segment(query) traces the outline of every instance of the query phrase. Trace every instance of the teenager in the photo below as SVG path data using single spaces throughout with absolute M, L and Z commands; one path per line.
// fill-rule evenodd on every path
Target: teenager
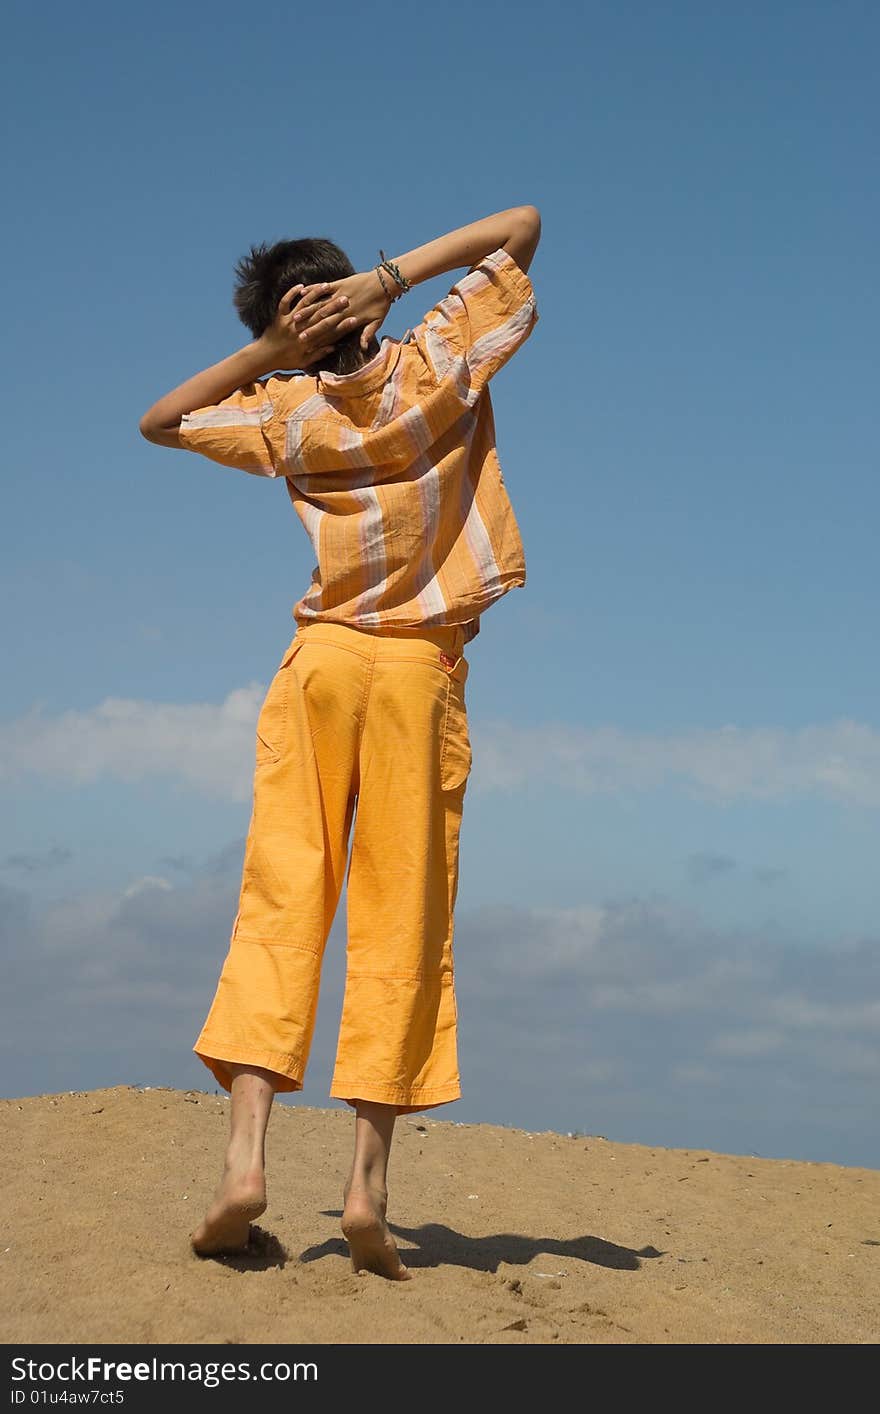
M 466 645 L 477 635 L 481 614 L 526 577 L 521 539 L 497 459 L 488 382 L 529 336 L 538 316 L 528 270 L 541 234 L 538 211 L 525 205 L 489 216 L 359 274 L 330 240 L 302 239 L 255 247 L 237 266 L 236 307 L 253 341 L 160 399 L 140 421 L 144 437 L 258 475 L 283 479 L 318 560 L 309 589 L 294 607 L 296 634 L 284 653 L 258 717 L 253 802 L 237 916 L 213 1004 L 194 1049 L 232 1098 L 231 1127 L 220 1190 L 192 1240 L 200 1255 L 243 1248 L 251 1221 L 265 1210 L 264 1140 L 274 1094 L 302 1088 L 314 1024 L 323 952 L 347 870 L 348 932 L 346 989 L 331 1094 L 355 1108 L 355 1151 L 341 1219 L 354 1267 L 402 1280 L 408 1276 L 386 1224 L 388 1160 L 396 1116 L 459 1098 L 452 941 L 461 819 L 471 756 L 465 699 Z M 376 337 L 391 305 L 421 282 L 460 268 L 468 272 L 402 339 Z

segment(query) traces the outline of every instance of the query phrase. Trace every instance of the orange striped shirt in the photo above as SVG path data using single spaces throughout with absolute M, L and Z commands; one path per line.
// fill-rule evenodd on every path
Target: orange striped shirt
M 311 540 L 317 559 L 310 588 L 292 609 L 296 622 L 331 621 L 367 628 L 462 624 L 469 640 L 479 631 L 479 614 L 509 590 L 525 583 L 525 563 L 520 534 L 499 467 L 488 382 L 528 337 L 538 317 L 531 282 L 509 254 L 501 248 L 481 261 L 402 339 L 383 338 L 379 352 L 358 371 L 345 375 L 276 374 L 244 387 L 217 405 L 191 412 L 181 420 L 180 445 L 227 465 L 262 476 L 285 478 L 290 498 Z

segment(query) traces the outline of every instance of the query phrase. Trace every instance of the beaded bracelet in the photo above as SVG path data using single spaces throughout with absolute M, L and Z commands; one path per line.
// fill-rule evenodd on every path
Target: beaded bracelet
M 392 298 L 399 298 L 411 288 L 411 282 L 403 274 L 396 263 L 386 258 L 384 251 L 380 249 L 380 265 L 376 271 L 384 269 L 392 278 L 399 287 L 399 293 Z M 383 288 L 386 288 L 383 279 Z

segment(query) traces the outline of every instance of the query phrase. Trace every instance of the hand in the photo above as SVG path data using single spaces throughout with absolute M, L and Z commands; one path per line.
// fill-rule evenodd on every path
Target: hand
M 341 297 L 346 299 L 350 318 L 345 323 L 351 327 L 363 326 L 360 339 L 361 348 L 365 350 L 385 319 L 393 301 L 390 295 L 385 294 L 376 271 L 372 270 L 328 283 L 307 286 L 293 315 L 295 327 L 310 333 L 321 328 L 324 317 L 325 302 Z M 390 276 L 385 278 L 390 283 Z
M 339 338 L 355 329 L 360 322 L 346 313 L 350 300 L 344 295 L 326 294 L 318 306 L 311 305 L 313 315 L 306 327 L 297 327 L 295 320 L 300 308 L 291 309 L 292 302 L 306 287 L 299 285 L 287 291 L 280 300 L 274 321 L 257 342 L 269 372 L 277 368 L 292 369 L 306 369 L 333 350 Z M 327 287 L 311 286 L 311 290 Z

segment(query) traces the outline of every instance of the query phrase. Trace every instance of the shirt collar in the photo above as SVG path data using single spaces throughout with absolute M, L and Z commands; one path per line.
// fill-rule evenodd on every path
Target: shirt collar
M 337 397 L 357 397 L 365 395 L 386 382 L 395 369 L 403 344 L 409 339 L 410 330 L 399 340 L 384 336 L 379 350 L 366 364 L 352 373 L 340 375 L 322 371 L 316 375 L 319 390 Z

